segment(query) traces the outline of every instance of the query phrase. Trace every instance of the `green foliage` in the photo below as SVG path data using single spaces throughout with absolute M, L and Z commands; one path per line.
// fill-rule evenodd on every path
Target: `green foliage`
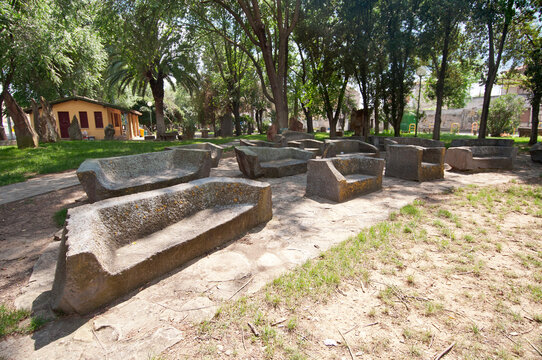
M 3 305 L 0 305 L 0 338 L 6 335 L 16 332 L 20 331 L 19 327 L 19 323 L 30 315 L 30 312 L 25 310 L 13 310 L 9 309 Z
M 519 124 L 521 115 L 524 111 L 525 107 L 525 102 L 521 97 L 512 94 L 508 94 L 499 97 L 493 101 L 490 107 L 487 126 L 489 134 L 499 137 L 501 133 L 506 132 L 511 133 L 513 128 L 516 128 Z
M 63 209 L 58 211 L 53 215 L 53 218 L 55 222 L 58 227 L 63 227 L 65 223 L 67 216 L 67 209 Z

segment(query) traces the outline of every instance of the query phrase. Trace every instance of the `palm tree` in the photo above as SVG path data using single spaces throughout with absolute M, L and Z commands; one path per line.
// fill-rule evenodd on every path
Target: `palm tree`
M 108 75 L 108 80 L 111 85 L 118 86 L 119 92 L 125 91 L 127 87 L 131 87 L 133 93 L 143 96 L 149 85 L 155 104 L 155 114 L 158 138 L 162 138 L 165 133 L 164 110 L 164 86 L 167 81 L 175 91 L 176 86 L 182 86 L 191 91 L 197 87 L 199 78 L 195 61 L 190 56 L 194 48 L 190 41 L 188 32 L 178 24 L 178 18 L 172 15 L 182 13 L 177 9 L 178 3 L 173 1 L 155 2 L 142 0 L 127 3 L 125 2 L 109 1 L 109 10 L 116 14 L 117 19 L 122 19 L 122 24 L 112 37 L 112 52 Z

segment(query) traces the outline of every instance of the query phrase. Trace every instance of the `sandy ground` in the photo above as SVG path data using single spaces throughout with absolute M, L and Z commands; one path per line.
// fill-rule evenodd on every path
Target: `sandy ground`
M 34 359 L 53 358 L 74 359 L 138 359 L 156 355 L 184 343 L 186 326 L 212 317 L 220 304 L 227 300 L 256 292 L 273 278 L 319 254 L 333 245 L 388 217 L 390 212 L 396 210 L 417 198 L 447 192 L 452 188 L 474 184 L 483 185 L 507 183 L 512 180 L 521 181 L 540 177 L 542 166 L 530 162 L 527 156 L 521 155 L 518 160 L 518 167 L 515 171 L 487 172 L 472 174 L 447 172 L 444 180 L 420 183 L 385 177 L 383 190 L 342 204 L 335 204 L 322 199 L 304 198 L 305 174 L 278 179 L 263 179 L 272 185 L 274 218 L 266 224 L 253 229 L 243 237 L 233 240 L 221 249 L 191 262 L 184 267 L 155 281 L 146 287 L 125 296 L 101 311 L 86 317 L 75 316 L 63 317 L 50 323 L 32 335 L 7 337 L 0 342 L 0 355 L 7 359 Z M 50 217 L 59 209 L 79 205 L 84 194 L 79 186 L 68 189 L 0 206 L 0 238 L 1 300 L 9 304 L 22 295 L 28 304 L 32 304 L 32 297 L 45 297 L 54 270 L 56 245 L 51 239 L 57 229 Z M 241 176 L 234 159 L 223 159 L 219 168 L 213 170 L 211 176 Z M 31 270 L 39 256 L 47 248 L 50 254 L 37 267 L 35 281 L 29 281 Z

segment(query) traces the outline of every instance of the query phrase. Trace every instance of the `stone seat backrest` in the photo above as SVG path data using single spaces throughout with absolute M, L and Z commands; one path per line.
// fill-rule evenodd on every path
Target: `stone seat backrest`
M 344 153 L 344 154 L 355 153 L 374 153 L 377 157 L 379 154 L 379 150 L 373 145 L 357 140 L 326 140 L 325 143 L 328 148 L 325 157 L 334 157 L 337 155 Z
M 517 148 L 513 147 L 495 146 L 471 146 L 473 147 L 466 147 L 471 151 L 473 158 L 494 157 L 510 157 L 515 156 L 516 152 L 517 152 Z
M 96 172 L 96 177 L 103 180 L 105 179 L 113 183 L 118 183 L 127 180 L 132 180 L 136 178 L 160 173 L 175 169 L 181 169 L 189 171 L 193 171 L 197 170 L 201 163 L 201 156 L 197 156 L 208 151 L 195 149 L 185 150 L 175 149 L 175 150 L 141 154 L 117 157 L 101 159 L 96 159 L 99 167 Z M 78 171 L 85 171 L 81 167 Z
M 313 134 L 302 132 L 288 130 L 284 130 L 281 134 L 280 140 L 281 146 L 285 147 L 289 141 L 301 140 L 306 139 L 314 139 L 314 134 Z
M 286 159 L 295 159 L 308 160 L 312 158 L 313 154 L 309 152 L 300 149 L 292 148 L 278 148 L 256 147 L 252 147 L 248 148 L 238 147 L 238 149 L 243 151 L 250 155 L 257 156 L 260 163 L 265 162 Z M 250 151 L 253 154 L 249 154 Z
M 488 146 L 511 147 L 515 144 L 513 139 L 455 139 L 451 141 L 450 147 L 463 147 L 468 146 L 472 147 L 479 146 Z
M 388 138 L 383 141 L 387 145 L 395 144 L 402 145 L 410 145 L 419 146 L 427 148 L 432 147 L 443 147 L 445 146 L 444 142 L 436 140 L 420 138 L 410 137 L 395 137 L 391 138 Z
M 352 156 L 337 158 L 329 158 L 335 168 L 343 175 L 364 174 L 364 175 L 377 176 L 382 174 L 382 168 L 379 163 L 384 160 L 369 157 L 352 155 Z

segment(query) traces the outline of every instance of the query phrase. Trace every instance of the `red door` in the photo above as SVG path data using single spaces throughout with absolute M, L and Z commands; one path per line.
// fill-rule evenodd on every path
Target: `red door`
M 69 133 L 68 129 L 70 125 L 69 112 L 58 112 L 59 123 L 61 138 L 69 138 Z

